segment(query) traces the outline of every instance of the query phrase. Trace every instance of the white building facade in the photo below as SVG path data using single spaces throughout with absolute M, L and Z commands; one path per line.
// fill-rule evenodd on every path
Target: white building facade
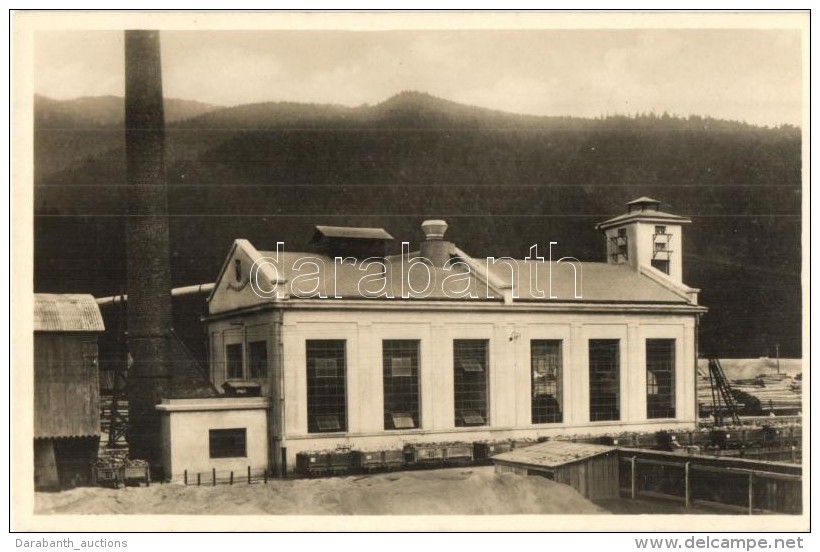
M 697 421 L 696 373 L 698 316 L 707 310 L 697 304 L 697 292 L 681 283 L 680 249 L 659 255 L 669 264 L 656 262 L 657 232 L 642 232 L 643 226 L 664 226 L 662 233 L 680 240 L 680 227 L 689 219 L 659 212 L 656 200 L 641 198 L 641 211 L 630 204 L 630 217 L 618 217 L 600 225 L 607 237 L 607 263 L 587 263 L 569 259 L 473 259 L 444 238 L 446 223 L 431 220 L 422 225 L 427 238 L 416 251 L 385 258 L 383 245 L 392 238 L 384 230 L 319 227 L 316 253 L 261 251 L 245 240 L 235 241 L 209 299 L 208 327 L 212 380 L 217 387 L 256 389 L 267 402 L 268 466 L 274 471 L 292 470 L 298 452 L 349 448 L 364 451 L 396 450 L 410 443 L 472 442 L 693 428 Z M 617 254 L 619 229 L 626 228 L 626 257 Z M 345 257 L 346 247 L 356 251 L 357 257 Z

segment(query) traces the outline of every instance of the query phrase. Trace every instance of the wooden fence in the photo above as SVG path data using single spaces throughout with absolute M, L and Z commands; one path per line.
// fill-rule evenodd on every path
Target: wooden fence
M 238 471 L 217 471 L 214 467 L 209 471 L 199 472 L 184 470 L 183 475 L 183 483 L 187 486 L 205 486 L 228 485 L 245 485 L 262 483 L 266 485 L 271 477 L 267 469 L 254 470 L 249 465 L 246 470 Z

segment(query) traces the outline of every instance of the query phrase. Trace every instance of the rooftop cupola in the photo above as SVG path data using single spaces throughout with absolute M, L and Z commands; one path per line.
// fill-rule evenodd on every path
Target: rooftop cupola
M 682 225 L 692 222 L 690 218 L 661 211 L 659 200 L 644 196 L 627 203 L 627 212 L 599 224 L 595 227 L 605 233 L 607 257 L 607 262 L 611 264 L 627 264 L 637 270 L 641 267 L 651 267 L 665 274 L 678 283 L 682 283 Z
M 645 196 L 642 197 L 627 203 L 628 211 L 629 213 L 642 212 L 655 212 L 659 211 L 660 205 L 661 202 L 652 198 Z

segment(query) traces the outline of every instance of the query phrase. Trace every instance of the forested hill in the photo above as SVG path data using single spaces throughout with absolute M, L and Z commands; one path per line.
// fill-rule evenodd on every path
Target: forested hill
M 662 200 L 664 210 L 693 217 L 684 231 L 684 281 L 702 289 L 701 302 L 710 308 L 701 325 L 702 352 L 745 357 L 773 355 L 777 343 L 783 356 L 800 356 L 801 339 L 801 133 L 796 127 L 765 128 L 708 118 L 649 115 L 587 119 L 517 115 L 463 105 L 409 91 L 374 106 L 351 107 L 289 103 L 265 103 L 224 108 L 168 99 L 167 165 L 172 221 L 172 257 L 175 285 L 213 281 L 233 239 L 242 236 L 261 248 L 271 248 L 280 240 L 291 250 L 305 249 L 315 224 L 383 226 L 400 241 L 419 241 L 421 220 L 434 217 L 449 221 L 448 237 L 473 256 L 525 256 L 531 245 L 558 241 L 557 252 L 589 261 L 604 261 L 604 241 L 593 225 L 625 210 L 625 202 L 645 194 Z M 40 98 L 35 103 L 35 290 L 46 292 L 118 293 L 124 284 L 126 203 L 121 99 L 107 97 L 64 102 Z

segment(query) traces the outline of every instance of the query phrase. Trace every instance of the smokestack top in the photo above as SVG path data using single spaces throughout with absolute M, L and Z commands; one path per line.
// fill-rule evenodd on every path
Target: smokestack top
M 442 240 L 449 225 L 443 220 L 426 220 L 420 225 L 426 237 L 427 241 Z
M 125 30 L 125 48 L 126 62 L 125 85 L 126 89 L 125 98 L 126 107 L 125 114 L 126 131 L 139 133 L 149 129 L 164 133 L 164 108 L 159 31 L 151 30 Z

